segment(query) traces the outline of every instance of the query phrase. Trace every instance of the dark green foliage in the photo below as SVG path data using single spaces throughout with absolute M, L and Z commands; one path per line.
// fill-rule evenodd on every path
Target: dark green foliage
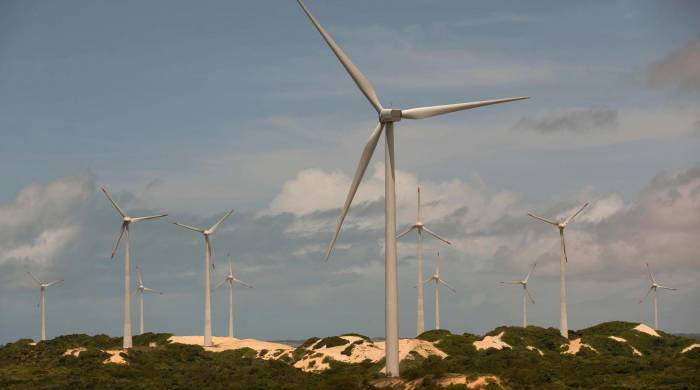
M 326 337 L 320 340 L 317 344 L 313 346 L 313 349 L 319 349 L 323 347 L 329 348 L 344 345 L 349 343 L 349 341 L 345 339 L 338 336 L 334 336 L 330 337 Z
M 348 333 L 340 335 L 343 336 L 352 336 L 359 337 L 363 339 L 368 342 L 370 342 L 372 341 L 370 337 L 361 334 L 355 333 Z
M 314 344 L 316 342 L 320 340 L 320 338 L 316 337 L 312 337 L 305 341 L 300 347 L 303 348 L 307 348 Z
M 437 330 L 432 330 L 426 331 L 417 336 L 416 338 L 422 340 L 434 342 L 442 338 L 447 335 L 449 335 L 452 333 L 450 331 L 442 329 L 435 329 Z

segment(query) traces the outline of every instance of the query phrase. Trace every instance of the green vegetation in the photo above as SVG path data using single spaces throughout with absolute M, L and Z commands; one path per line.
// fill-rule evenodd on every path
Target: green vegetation
M 338 337 L 316 338 L 308 340 L 305 345 L 277 360 L 262 360 L 256 351 L 248 348 L 217 353 L 208 352 L 197 346 L 168 343 L 169 334 L 148 334 L 134 337 L 134 347 L 125 358 L 128 365 L 104 364 L 109 355 L 102 350 L 120 348 L 121 339 L 107 336 L 68 335 L 31 345 L 31 340 L 23 339 L 0 347 L 0 389 L 88 389 L 99 388 L 122 389 L 180 389 L 201 388 L 224 389 L 369 389 L 371 381 L 382 378 L 383 361 L 373 363 L 367 360 L 359 364 L 347 364 L 324 358 L 331 368 L 320 373 L 306 373 L 292 366 L 294 362 L 309 354 L 321 357 L 320 351 L 307 349 L 314 344 L 326 346 L 348 345 L 342 353 L 349 355 L 356 344 L 372 342 L 365 337 L 353 343 Z M 453 334 L 446 330 L 424 332 L 419 338 L 430 342 L 450 356 L 444 359 L 433 356 L 426 358 L 415 352 L 400 364 L 403 380 L 419 380 L 418 389 L 436 389 L 434 380 L 449 374 L 462 374 L 474 377 L 481 375 L 495 375 L 510 389 L 690 389 L 700 387 L 700 347 L 682 355 L 681 350 L 698 340 L 662 333 L 660 338 L 631 330 L 636 324 L 624 322 L 610 322 L 570 333 L 570 339 L 580 338 L 599 352 L 583 348 L 578 355 L 563 355 L 561 345 L 568 343 L 555 329 L 535 327 L 499 327 L 487 334 L 494 335 L 504 332 L 501 340 L 513 347 L 500 350 L 491 349 L 477 351 L 471 343 L 482 338 L 471 334 Z M 68 348 L 86 348 L 78 357 L 62 355 Z M 528 350 L 528 346 L 537 347 L 544 355 Z M 634 356 L 632 348 L 639 350 L 644 356 Z M 609 336 L 624 338 L 625 342 L 613 340 Z
M 326 337 L 322 339 L 316 344 L 313 347 L 313 349 L 319 349 L 323 347 L 330 348 L 344 345 L 349 343 L 349 341 L 345 339 L 338 336 L 334 336 L 330 337 Z

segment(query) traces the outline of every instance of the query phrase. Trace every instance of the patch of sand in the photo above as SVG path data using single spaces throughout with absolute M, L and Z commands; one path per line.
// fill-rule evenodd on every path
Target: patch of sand
M 686 353 L 696 348 L 700 348 L 700 344 L 695 343 L 683 349 L 681 353 Z
M 627 343 L 627 340 L 623 338 L 615 336 L 609 336 L 610 339 L 620 342 L 625 343 Z M 642 353 L 634 347 L 630 345 L 633 351 L 633 354 L 638 356 L 642 356 Z
M 276 343 L 252 339 L 241 339 L 225 337 L 212 336 L 212 347 L 202 347 L 206 350 L 212 352 L 222 352 L 228 350 L 233 350 L 245 348 L 249 348 L 258 352 L 258 357 L 266 360 L 273 359 L 279 359 L 285 355 L 289 355 L 293 352 L 294 348 L 286 344 Z M 203 336 L 171 336 L 169 339 L 170 342 L 183 344 L 203 346 Z M 266 353 L 260 354 L 263 350 Z
M 652 336 L 656 337 L 660 337 L 660 336 L 655 330 L 648 326 L 644 324 L 640 324 L 634 328 L 633 329 L 639 332 L 645 333 Z
M 500 350 L 504 348 L 512 348 L 510 345 L 502 341 L 501 339 L 505 332 L 503 331 L 495 336 L 485 336 L 481 341 L 477 341 L 473 342 L 473 344 L 478 352 L 478 350 L 493 348 Z
M 540 355 L 541 356 L 545 355 L 544 354 L 541 350 L 533 346 L 527 346 L 526 348 L 531 351 L 537 351 Z
M 103 364 L 111 363 L 116 364 L 127 364 L 125 360 L 120 354 L 124 351 L 122 350 L 106 350 L 102 352 L 109 353 L 110 357 L 103 361 Z
M 81 352 L 83 352 L 87 351 L 87 349 L 83 347 L 77 347 L 79 348 L 75 348 L 67 349 L 63 354 L 63 356 L 73 356 L 77 357 L 79 356 Z
M 583 347 L 588 348 L 597 353 L 599 352 L 596 349 L 589 345 L 581 342 L 581 338 L 571 340 L 568 345 L 566 344 L 562 344 L 561 347 L 568 347 L 567 350 L 562 352 L 562 354 L 570 354 L 574 355 L 578 353 Z

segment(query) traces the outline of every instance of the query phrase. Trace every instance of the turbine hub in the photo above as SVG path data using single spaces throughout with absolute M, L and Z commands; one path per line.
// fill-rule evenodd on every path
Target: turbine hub
M 423 223 L 421 222 L 416 222 L 415 226 L 418 228 L 422 228 L 423 227 Z
M 379 121 L 382 123 L 393 122 L 397 122 L 401 120 L 401 110 L 399 109 L 382 109 L 379 114 Z
M 131 217 L 126 216 L 124 217 L 123 218 L 123 222 L 130 223 L 132 221 Z

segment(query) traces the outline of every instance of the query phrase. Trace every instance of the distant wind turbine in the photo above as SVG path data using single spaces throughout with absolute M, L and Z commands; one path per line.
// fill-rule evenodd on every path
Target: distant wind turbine
M 27 271 L 27 273 L 34 281 L 40 288 L 40 304 L 39 302 L 40 310 L 40 340 L 42 341 L 46 340 L 46 333 L 45 310 L 45 290 L 49 287 L 58 283 L 63 282 L 63 279 L 56 280 L 51 282 L 45 283 L 42 282 L 31 273 L 32 272 Z
M 449 241 L 436 234 L 422 223 L 421 198 L 420 185 L 417 190 L 417 221 L 399 234 L 397 238 L 401 238 L 410 232 L 416 229 L 417 237 L 417 256 L 418 262 L 417 266 L 418 270 L 417 275 L 417 313 L 416 334 L 419 335 L 425 331 L 424 322 L 424 291 L 423 274 L 424 270 L 423 261 L 423 244 L 422 235 L 423 231 L 449 245 L 452 245 Z
M 425 283 L 431 282 L 431 281 L 435 283 L 435 329 L 441 329 L 440 322 L 440 305 L 439 284 L 441 283 L 448 287 L 454 294 L 457 291 L 440 277 L 440 257 L 438 251 L 437 256 L 437 263 L 434 275 L 424 282 Z
M 204 346 L 212 346 L 211 306 L 210 268 L 212 252 L 210 237 L 223 222 L 226 219 L 232 214 L 234 210 L 230 210 L 213 225 L 208 229 L 204 229 L 183 224 L 176 222 L 172 222 L 176 225 L 202 234 L 205 241 L 205 287 L 205 296 L 204 331 Z
M 646 267 L 647 265 L 648 276 L 651 282 L 651 285 L 645 296 L 638 302 L 641 304 L 653 290 L 653 295 L 652 299 L 653 301 L 654 323 L 654 329 L 657 330 L 659 329 L 658 322 L 658 313 L 657 290 L 659 288 L 674 291 L 678 289 L 664 286 L 658 283 L 653 276 L 649 265 L 647 262 Z
M 144 334 L 144 293 L 148 292 L 149 293 L 163 294 L 162 292 L 149 288 L 144 285 L 142 277 L 139 266 L 136 266 L 138 282 L 137 290 L 139 294 L 140 312 L 140 334 Z
M 529 213 L 528 215 L 543 222 L 553 225 L 559 229 L 561 246 L 560 269 L 560 334 L 564 337 L 568 339 L 568 323 L 567 310 L 566 295 L 565 274 L 566 270 L 565 263 L 568 262 L 566 251 L 564 235 L 564 230 L 567 226 L 589 203 L 586 203 L 573 214 L 562 222 L 558 222 L 551 220 Z
M 229 291 L 228 314 L 228 337 L 233 338 L 234 336 L 234 287 L 233 289 L 234 282 L 244 286 L 248 288 L 253 288 L 253 286 L 242 281 L 235 277 L 233 273 L 233 269 L 232 260 L 230 254 L 228 254 L 229 266 L 229 272 L 223 281 L 222 281 L 215 286 L 214 289 L 217 289 L 225 283 L 229 283 Z
M 385 296 L 385 308 L 386 372 L 389 377 L 399 376 L 398 323 L 398 296 L 396 244 L 396 210 L 394 144 L 394 123 L 404 119 L 421 119 L 473 108 L 525 99 L 528 97 L 520 97 L 414 108 L 404 110 L 384 108 L 381 104 L 372 85 L 309 11 L 301 0 L 297 0 L 304 12 L 341 63 L 350 76 L 378 114 L 378 123 L 369 138 L 364 148 L 338 222 L 325 255 L 326 260 L 330 256 L 346 215 L 384 129 L 386 142 L 385 147 Z
M 527 314 L 527 304 L 528 298 L 534 305 L 535 303 L 534 299 L 531 296 L 527 288 L 528 280 L 536 266 L 536 261 L 531 267 L 528 273 L 524 279 L 520 281 L 502 281 L 501 284 L 518 284 L 522 285 L 523 289 L 523 326 L 525 329 L 528 325 Z
M 122 222 L 119 235 L 112 253 L 110 257 L 114 258 L 119 246 L 122 236 L 124 239 L 124 310 L 123 317 L 124 321 L 123 326 L 123 349 L 132 348 L 131 312 L 131 295 L 130 266 L 129 228 L 132 223 L 159 218 L 167 216 L 167 214 L 162 214 L 143 217 L 129 217 L 126 213 L 111 197 L 105 188 L 101 188 L 107 198 L 112 204 L 122 218 Z

